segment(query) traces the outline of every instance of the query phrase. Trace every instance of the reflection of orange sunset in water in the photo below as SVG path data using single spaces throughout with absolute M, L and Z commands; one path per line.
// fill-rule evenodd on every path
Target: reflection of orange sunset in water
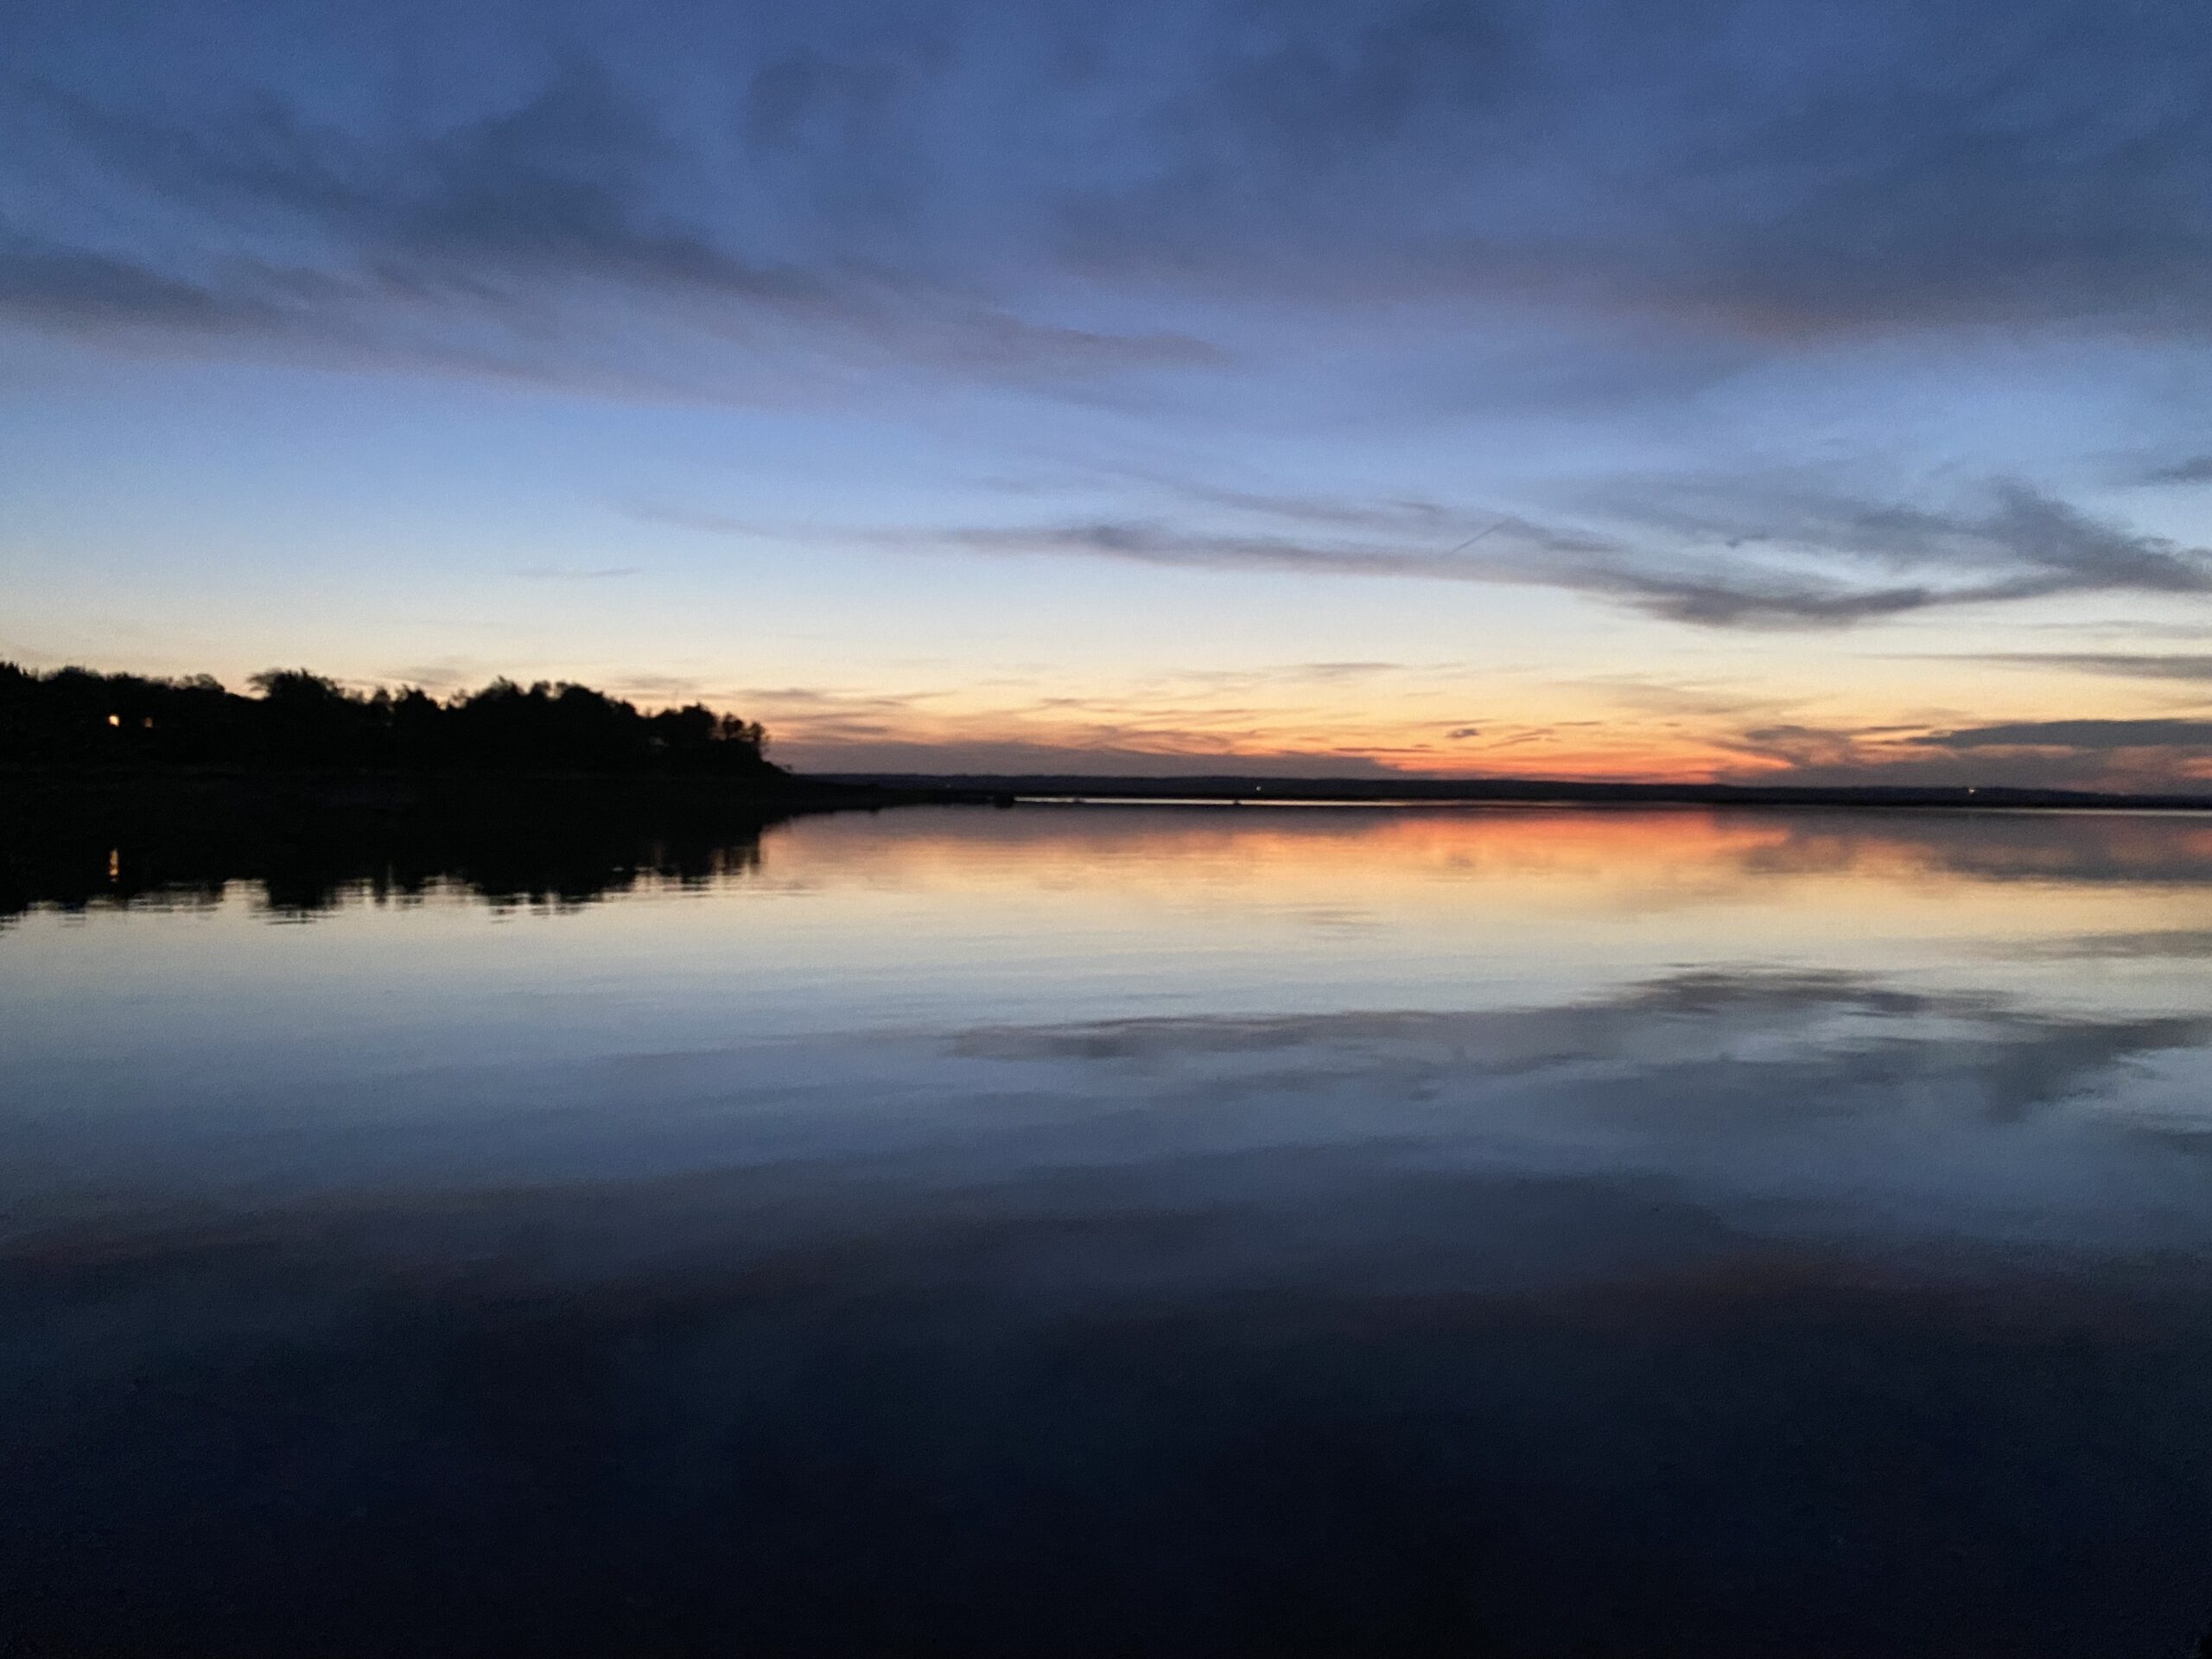
M 2203 1151 L 2212 1073 L 2212 817 L 1988 813 L 1108 805 L 913 809 L 788 819 L 754 843 L 622 838 L 556 857 L 493 842 L 415 887 L 354 853 L 327 903 L 284 908 L 296 866 L 210 883 L 203 903 L 101 894 L 18 914 L 0 936 L 0 1207 L 18 1242 L 11 1310 L 45 1287 L 57 1381 L 10 1422 L 39 1440 L 45 1486 L 0 1494 L 11 1536 L 60 1516 L 39 1562 L 85 1556 L 83 1606 L 103 1607 L 115 1556 L 80 1547 L 87 1421 L 145 1422 L 117 1457 L 95 1542 L 122 1535 L 178 1443 L 200 1484 L 175 1508 L 197 1548 L 243 1485 L 213 1583 L 265 1540 L 263 1493 L 291 1491 L 294 1470 L 337 1470 L 316 1585 L 357 1560 L 364 1516 L 389 1516 L 382 1549 L 428 1539 L 423 1578 L 448 1573 L 452 1540 L 543 1537 L 548 1503 L 594 1558 L 640 1559 L 636 1517 L 668 1508 L 679 1592 L 755 1560 L 760 1540 L 816 1519 L 871 1523 L 888 1501 L 892 1543 L 828 1540 L 870 1594 L 878 1561 L 982 1516 L 971 1535 L 987 1592 L 1005 1569 L 1008 1497 L 1056 1548 L 1069 1516 L 1121 1492 L 1166 1493 L 1101 1545 L 1097 1585 L 1128 1580 L 1133 1541 L 1161 1540 L 1148 1586 L 1183 1582 L 1225 1526 L 1236 1557 L 1338 1566 L 1339 1539 L 1380 1535 L 1391 1553 L 1374 1603 L 1386 1623 L 1405 1599 L 1400 1561 L 1459 1535 L 1474 1561 L 1535 1502 L 1624 1469 L 1573 1529 L 1554 1629 L 1579 1613 L 1592 1580 L 1587 1540 L 1670 1579 L 1707 1527 L 1701 1582 L 1749 1582 L 1735 1550 L 1749 1531 L 1769 1604 L 1838 1560 L 1831 1513 L 1886 1541 L 1928 1513 L 1931 1489 L 1963 1494 L 1915 1548 L 1948 1608 L 1960 1548 L 2018 1549 L 2002 1501 L 2072 1470 L 2092 1516 L 2116 1490 L 2171 1491 L 2147 1522 L 2107 1524 L 2112 1560 L 2204 1522 L 2212 1210 Z M 1524 1460 L 1496 1505 L 1416 1491 L 1420 1530 L 1392 1471 L 1490 1465 L 1503 1446 Z M 955 1632 L 941 1651 L 1056 1652 L 1058 1602 L 1004 1643 Z M 1785 1561 L 1740 1519 L 1750 1491 L 1779 1525 L 1814 1511 Z M 1348 1641 L 1331 1652 L 1484 1654 L 1479 1629 L 1462 1643 Z M 244 1458 L 181 1430 L 176 1401 L 236 1425 Z M 2184 1630 L 2204 1557 L 2191 1539 L 2168 1575 Z M 785 1556 L 714 1614 L 717 1631 L 779 1588 Z M 1960 1639 L 1863 1643 L 1836 1654 L 1994 1651 Z M 1702 1659 L 1796 1653 L 1764 1630 L 1728 1647 L 1686 1641 Z M 453 1491 L 470 1507 L 387 1511 L 393 1492 Z M 635 1627 L 624 1602 L 591 1650 L 623 1653 Z M 741 1644 L 746 1651 L 871 1651 L 869 1641 Z M 358 1421 L 391 1425 L 365 1483 Z M 1927 1357 L 1932 1327 L 1963 1356 L 1947 1380 Z M 1286 1537 L 1272 1529 L 1280 1493 L 1310 1493 Z M 1274 1580 L 1259 1640 L 1224 1651 L 1274 1651 Z M 1163 1651 L 1148 1628 L 1101 1652 Z
M 2212 925 L 2212 899 L 2198 884 L 2212 861 L 2212 822 L 2201 817 L 1485 808 L 1456 810 L 1274 807 L 1028 806 L 994 814 L 913 812 L 898 822 L 836 817 L 794 823 L 769 832 L 754 883 L 810 898 L 817 928 L 896 931 L 900 893 L 960 894 L 960 934 L 1046 945 L 1057 934 L 1145 930 L 1195 952 L 1320 931 L 1334 935 L 1337 961 L 1385 960 L 1395 950 L 1424 951 L 1448 981 L 1450 962 L 1522 956 L 1524 967 L 1596 972 L 1707 958 L 1783 958 L 1820 965 L 1912 940 L 1915 958 L 1980 957 L 2003 941 Z M 918 951 L 959 952 L 938 912 L 938 937 Z
M 1185 872 L 1194 859 L 1214 879 L 1337 886 L 1448 879 L 1644 882 L 1692 879 L 1720 885 L 1746 876 L 1849 877 L 1880 886 L 1991 880 L 2139 879 L 2146 881 L 2212 863 L 2212 819 L 2193 816 L 1954 814 L 1485 805 L 1459 808 L 1325 805 L 1027 805 L 989 820 L 910 812 L 899 836 L 880 835 L 871 820 L 832 817 L 770 832 L 773 874 L 826 874 L 865 881 L 869 868 L 896 868 L 902 880 L 934 873 L 946 880 L 1104 868 L 1128 877 L 1151 867 Z

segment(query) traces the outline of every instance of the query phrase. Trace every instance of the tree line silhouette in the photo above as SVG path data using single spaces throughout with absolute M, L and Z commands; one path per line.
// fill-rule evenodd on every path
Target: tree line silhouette
M 0 662 L 0 762 L 63 766 L 162 765 L 296 768 L 689 774 L 756 776 L 779 772 L 765 759 L 763 728 L 697 703 L 649 714 L 587 685 L 540 682 L 525 688 L 502 677 L 479 690 L 441 701 L 418 688 L 362 694 L 304 669 L 271 671 L 252 677 L 257 696 L 232 692 L 210 676 L 164 679 L 67 667 L 44 673 Z

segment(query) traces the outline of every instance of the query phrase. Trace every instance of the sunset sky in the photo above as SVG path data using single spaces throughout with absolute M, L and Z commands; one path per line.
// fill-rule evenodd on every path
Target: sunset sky
M 754 4 L 550 0 L 503 5 L 84 1 L 0 8 L 0 658 L 225 678 L 298 663 L 363 685 L 578 678 L 652 704 L 699 697 L 767 722 L 777 759 L 833 770 L 1358 772 L 2130 785 L 2212 778 L 2212 38 L 2200 7 L 2042 0 L 1582 0 Z

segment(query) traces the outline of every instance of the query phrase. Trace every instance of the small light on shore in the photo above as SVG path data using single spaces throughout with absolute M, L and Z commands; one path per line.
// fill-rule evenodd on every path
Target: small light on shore
M 121 723 L 121 716 L 117 714 L 111 714 L 107 716 L 107 723 L 111 727 L 119 727 Z

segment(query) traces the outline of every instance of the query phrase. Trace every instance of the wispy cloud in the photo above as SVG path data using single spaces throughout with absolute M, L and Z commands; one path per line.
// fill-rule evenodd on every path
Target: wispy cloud
M 633 390 L 664 381 L 677 396 L 760 395 L 763 363 L 792 372 L 810 357 L 927 367 L 938 373 L 1032 383 L 1143 369 L 1216 367 L 1225 357 L 1213 343 L 1162 327 L 1117 330 L 1020 315 L 976 286 L 878 259 L 774 255 L 706 207 L 696 181 L 713 158 L 689 151 L 651 107 L 588 54 L 571 53 L 548 82 L 520 103 L 443 125 L 374 131 L 309 115 L 273 93 L 187 122 L 111 106 L 49 86 L 36 90 L 35 105 L 110 185 L 111 221 L 198 214 L 212 258 L 154 251 L 159 238 L 104 246 L 0 224 L 0 316 L 120 340 L 133 334 L 248 340 L 456 371 L 600 385 L 626 347 Z
M 1629 5 L 1440 8 L 1355 4 L 1287 15 L 1256 39 L 1234 8 L 1205 9 L 1191 30 L 1204 54 L 1198 72 L 1161 95 L 1151 167 L 1136 178 L 1070 194 L 1063 230 L 1071 257 L 1110 270 L 1200 267 L 1291 291 L 1399 298 L 1432 295 L 1621 308 L 1780 340 L 1961 324 L 2087 321 L 2200 337 L 2204 330 L 2212 118 L 2192 94 L 2207 49 L 2156 10 L 2137 10 L 2090 32 L 2057 0 L 1925 8 L 1888 0 L 1840 14 L 1799 3 L 1659 14 Z
M 46 245 L 8 233 L 0 221 L 0 315 L 64 328 L 93 328 L 117 324 L 205 334 L 268 334 L 285 326 L 285 311 L 275 291 L 282 287 L 277 272 L 256 270 L 251 291 L 219 289 L 162 272 L 134 260 L 84 249 Z
M 2005 722 L 1929 733 L 1905 740 L 1914 747 L 1960 750 L 2031 747 L 2095 753 L 2132 749 L 2212 749 L 2212 719 L 2154 717 L 2131 719 L 2082 718 Z
M 2082 672 L 2117 677 L 2196 683 L 2212 682 L 2212 654 L 2136 652 L 1986 652 L 1950 659 L 2003 664 L 2024 669 Z
M 1720 771 L 1744 780 L 1825 785 L 1983 785 L 2191 793 L 2212 792 L 2212 721 L 2184 717 L 2032 720 L 1950 725 L 1865 726 L 1779 721 L 1716 733 L 1713 741 L 1747 763 Z
M 653 505 L 632 509 L 638 518 L 745 537 L 822 540 L 1009 556 L 1090 557 L 1161 568 L 1264 574 L 1549 586 L 1589 595 L 1671 621 L 1717 629 L 1831 629 L 1922 612 L 2090 594 L 2212 594 L 2212 554 L 2105 522 L 2018 481 L 1999 480 L 1979 505 L 1944 508 L 1767 487 L 1610 489 L 1594 505 L 1607 524 L 1545 523 L 1513 512 L 1295 500 L 1287 511 L 1271 497 L 1254 497 L 1258 512 L 1389 531 L 1360 537 L 1283 533 L 1263 528 L 1222 528 L 1165 517 L 1103 517 L 992 525 L 784 528 L 705 511 Z
M 2212 454 L 2200 454 L 2150 469 L 2140 475 L 2140 481 L 2153 484 L 2194 484 L 2212 482 Z
M 1657 580 L 1653 607 L 1688 620 L 1751 623 L 1841 622 L 1928 609 L 2093 593 L 2191 594 L 2212 592 L 2212 554 L 2099 519 L 2018 480 L 1997 480 L 1974 501 L 1932 505 L 1754 480 L 1630 484 L 1601 493 L 1623 521 L 1680 545 L 1735 554 L 1714 577 Z M 1763 561 L 1794 558 L 1840 561 L 1823 575 L 1786 575 Z M 1885 570 L 1910 580 L 1881 582 Z M 1651 580 L 1630 571 L 1631 583 Z
M 504 76 L 472 87 L 458 59 L 443 101 L 404 96 L 418 75 L 364 63 L 360 99 L 280 86 L 282 59 L 239 54 L 241 80 L 191 99 L 128 101 L 92 77 L 17 72 L 16 148 L 41 166 L 66 140 L 99 211 L 16 225 L 5 291 L 19 316 L 192 329 L 267 325 L 276 269 L 303 263 L 351 291 L 353 310 L 410 302 L 477 319 L 551 309 L 565 284 L 702 304 L 695 329 L 822 327 L 950 369 L 1016 378 L 1221 363 L 1220 346 L 1156 321 L 1109 327 L 1051 315 L 1041 296 L 1075 276 L 1135 300 L 1109 309 L 1157 317 L 1160 294 L 1290 296 L 1349 320 L 1407 296 L 1637 323 L 1646 338 L 1590 354 L 1539 353 L 1547 373 L 1593 380 L 1601 404 L 1651 366 L 1707 374 L 1715 327 L 1766 345 L 1931 326 L 2085 324 L 2202 339 L 2212 290 L 2212 118 L 2198 97 L 2210 52 L 2183 16 L 2138 7 L 2086 31 L 2063 0 L 1974 0 L 1937 10 L 1885 0 L 1838 15 L 1795 0 L 1742 12 L 1700 6 L 1666 21 L 1628 3 L 1450 9 L 1377 0 L 1271 13 L 1264 29 L 1234 0 L 1198 0 L 1166 28 L 1150 5 L 1007 17 L 950 7 L 918 17 L 867 3 L 824 7 L 820 28 L 735 29 L 646 3 L 634 29 L 574 19 L 549 75 L 520 97 Z M 543 41 L 517 29 L 506 61 L 543 54 Z M 340 304 L 336 294 L 285 321 L 308 327 Z

